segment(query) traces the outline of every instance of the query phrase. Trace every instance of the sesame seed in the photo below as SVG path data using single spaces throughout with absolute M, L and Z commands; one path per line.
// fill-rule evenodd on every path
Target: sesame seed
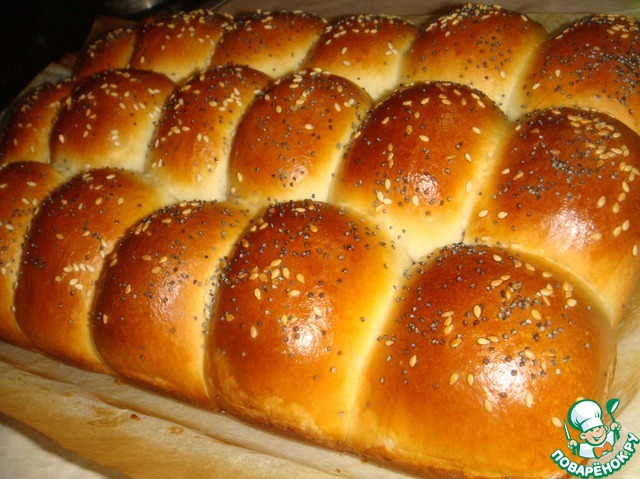
M 528 408 L 532 408 L 533 404 L 533 396 L 531 392 L 528 392 L 525 397 L 525 403 Z
M 458 347 L 463 342 L 462 338 L 458 338 L 460 337 L 456 338 L 451 341 L 450 340 L 449 346 L 454 349 Z
M 255 339 L 258 335 L 258 331 L 255 325 L 252 325 L 250 329 L 250 334 L 251 338 Z
M 469 373 L 466 378 L 467 382 L 468 385 L 471 386 L 474 384 L 475 380 L 475 378 L 473 374 L 471 373 Z
M 560 428 L 563 426 L 562 422 L 560 418 L 554 416 L 554 417 L 551 418 L 552 424 L 556 427 Z
M 418 356 L 414 355 L 410 358 L 409 365 L 414 368 L 417 363 L 417 357 Z
M 485 409 L 489 412 L 492 412 L 493 408 L 493 407 L 489 399 L 485 399 L 484 401 L 484 405 Z
M 449 384 L 452 385 L 456 383 L 459 379 L 459 375 L 458 373 L 454 373 L 450 376 L 449 380 Z

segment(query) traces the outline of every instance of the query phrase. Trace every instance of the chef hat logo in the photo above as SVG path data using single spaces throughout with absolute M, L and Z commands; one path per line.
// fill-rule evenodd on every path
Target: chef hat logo
M 598 403 L 592 400 L 584 399 L 575 403 L 568 412 L 568 420 L 574 429 L 578 430 L 584 433 L 596 427 L 604 426 L 602 419 L 602 409 Z

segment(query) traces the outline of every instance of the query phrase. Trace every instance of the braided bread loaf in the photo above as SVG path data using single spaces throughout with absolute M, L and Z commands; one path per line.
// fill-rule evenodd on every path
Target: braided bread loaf
M 638 25 L 634 19 L 608 15 L 591 15 L 555 36 L 527 16 L 495 6 L 465 5 L 424 27 L 392 16 L 362 15 L 330 20 L 299 12 L 259 12 L 236 18 L 204 10 L 166 17 L 108 33 L 83 50 L 72 78 L 38 87 L 20 100 L 7 121 L 0 153 L 0 338 L 93 371 L 114 375 L 256 424 L 413 473 L 438 477 L 560 477 L 562 472 L 549 458 L 548 439 L 563 440 L 562 419 L 579 396 L 603 401 L 609 396 L 616 360 L 614 328 L 624 320 L 640 274 L 639 159 Z

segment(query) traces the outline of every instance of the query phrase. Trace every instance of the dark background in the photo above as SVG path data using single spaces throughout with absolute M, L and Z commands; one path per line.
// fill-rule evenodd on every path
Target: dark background
M 60 58 L 65 54 L 79 49 L 90 31 L 94 18 L 103 8 L 100 0 L 25 0 L 2 2 L 0 13 L 0 109 L 4 109 L 9 103 L 47 64 Z
M 104 7 L 110 0 L 17 0 L 3 1 L 0 7 L 0 111 L 4 110 L 32 79 L 51 62 L 62 58 L 65 54 L 79 51 L 89 34 L 96 15 L 119 16 Z M 155 9 L 124 17 L 136 20 L 147 16 L 194 8 L 203 2 L 195 0 L 157 0 Z M 139 0 L 138 4 L 145 3 Z

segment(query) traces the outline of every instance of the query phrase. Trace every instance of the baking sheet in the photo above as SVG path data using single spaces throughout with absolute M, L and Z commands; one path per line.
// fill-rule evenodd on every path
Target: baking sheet
M 84 372 L 37 354 L 0 342 L 0 438 L 0 476 L 17 479 L 39 477 L 51 478 L 106 479 L 177 477 L 242 478 L 254 467 L 251 477 L 323 478 L 332 477 L 401 478 L 405 476 L 363 462 L 358 458 L 294 441 L 257 430 L 232 418 L 208 412 L 121 382 L 112 377 Z M 300 2 L 234 0 L 225 2 L 219 7 L 220 11 L 235 14 L 256 10 L 299 9 L 330 17 L 353 13 L 385 13 L 404 16 L 419 23 L 431 18 L 430 12 L 439 12 L 461 2 L 377 1 L 347 3 L 336 0 L 323 0 Z M 617 417 L 624 431 L 640 434 L 640 301 L 637 293 L 635 304 L 619 331 L 619 361 L 614 394 L 621 399 L 621 412 Z M 567 2 L 541 1 L 501 2 L 502 6 L 529 13 L 552 31 L 575 17 L 575 13 L 602 11 L 640 16 L 640 3 L 630 0 L 604 2 L 596 1 Z M 636 457 L 614 475 L 615 479 L 640 478 L 640 457 Z M 66 67 L 54 64 L 35 80 L 68 74 Z

